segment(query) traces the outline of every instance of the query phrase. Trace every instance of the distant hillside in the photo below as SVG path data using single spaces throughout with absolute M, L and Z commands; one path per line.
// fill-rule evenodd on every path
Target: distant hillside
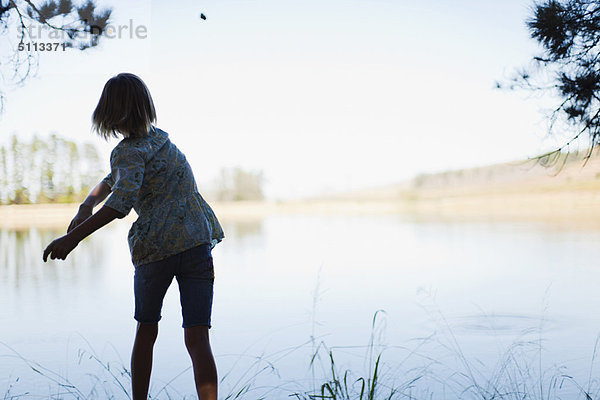
M 559 162 L 554 166 L 544 166 L 531 160 L 523 160 L 486 166 L 419 175 L 410 180 L 390 185 L 326 196 L 313 201 L 348 201 L 356 203 L 395 203 L 400 212 L 456 217 L 473 216 L 492 218 L 518 217 L 547 219 L 551 217 L 585 219 L 597 221 L 600 226 L 600 156 L 594 154 L 584 166 L 584 154 L 580 153 L 561 154 Z
M 495 193 L 529 193 L 533 191 L 596 190 L 600 190 L 600 156 L 596 153 L 585 163 L 584 154 L 580 153 L 562 154 L 560 159 L 552 166 L 545 166 L 532 160 L 522 160 L 479 167 L 453 170 L 436 173 L 421 174 L 407 181 L 389 185 L 328 195 L 326 199 L 365 200 L 388 200 L 395 199 L 414 200 L 420 198 L 432 198 L 444 196 L 471 196 Z
M 517 191 L 546 190 L 556 191 L 576 189 L 600 189 L 600 158 L 597 154 L 586 161 L 583 154 L 576 153 L 574 154 L 563 154 L 558 162 L 550 167 L 531 160 L 522 160 L 508 163 L 496 164 L 482 167 L 457 170 L 434 174 L 423 174 L 416 177 L 411 181 L 410 190 L 423 192 L 440 190 L 445 191 L 451 190 L 466 194 L 473 194 L 492 191 L 496 192 Z

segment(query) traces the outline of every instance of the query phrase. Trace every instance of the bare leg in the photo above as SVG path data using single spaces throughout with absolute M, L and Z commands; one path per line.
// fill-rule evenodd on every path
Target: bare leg
M 184 328 L 185 342 L 188 351 L 192 360 L 196 388 L 199 400 L 217 400 L 217 389 L 218 383 L 216 365 L 212 353 L 209 340 L 209 330 L 207 326 L 195 326 L 188 328 Z
M 132 392 L 133 396 L 133 400 L 147 400 L 152 366 L 153 348 L 155 342 L 158 334 L 158 323 L 150 324 L 144 324 L 138 323 L 131 359 Z

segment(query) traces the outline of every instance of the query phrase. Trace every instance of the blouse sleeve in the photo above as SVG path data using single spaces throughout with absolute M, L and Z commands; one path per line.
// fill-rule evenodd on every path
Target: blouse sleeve
M 111 189 L 114 185 L 114 181 L 112 177 L 112 173 L 110 173 L 101 181 L 103 182 L 109 186 Z
M 115 148 L 111 154 L 111 169 L 110 178 L 114 183 L 111 187 L 112 194 L 107 200 L 104 205 L 117 211 L 124 215 L 121 218 L 126 216 L 132 209 L 137 199 L 143 180 L 144 174 L 145 162 L 141 152 L 137 149 L 133 148 Z

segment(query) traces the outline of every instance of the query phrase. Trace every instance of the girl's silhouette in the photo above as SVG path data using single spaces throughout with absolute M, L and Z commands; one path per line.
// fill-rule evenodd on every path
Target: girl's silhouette
M 120 73 L 107 81 L 92 118 L 93 128 L 102 138 L 119 137 L 123 138 L 114 148 L 110 156 L 111 172 L 90 193 L 69 225 L 66 235 L 51 242 L 44 251 L 42 259 L 65 259 L 80 241 L 116 218 L 123 218 L 134 208 L 138 216 L 127 235 L 134 268 L 135 318 L 138 322 L 131 360 L 132 390 L 134 399 L 147 399 L 152 362 L 153 347 L 157 336 L 163 298 L 174 276 L 179 284 L 186 347 L 192 360 L 197 393 L 201 400 L 217 398 L 217 372 L 209 341 L 214 276 L 212 248 L 224 238 L 222 229 L 213 211 L 198 192 L 192 171 L 184 155 L 169 139 L 167 133 L 153 125 L 156 121 L 155 109 L 149 90 L 140 78 L 130 73 Z M 97 212 L 93 214 L 93 208 L 104 200 L 110 193 L 111 195 Z

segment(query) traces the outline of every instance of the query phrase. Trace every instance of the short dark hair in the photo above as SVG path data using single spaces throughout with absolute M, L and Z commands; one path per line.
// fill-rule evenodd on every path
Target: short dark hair
M 98 103 L 92 115 L 92 129 L 99 135 L 107 140 L 111 137 L 118 137 L 118 132 L 125 137 L 141 137 L 146 136 L 156 118 L 156 113 L 152 98 L 147 87 L 139 77 L 130 73 L 121 73 L 109 79 L 105 85 Z

